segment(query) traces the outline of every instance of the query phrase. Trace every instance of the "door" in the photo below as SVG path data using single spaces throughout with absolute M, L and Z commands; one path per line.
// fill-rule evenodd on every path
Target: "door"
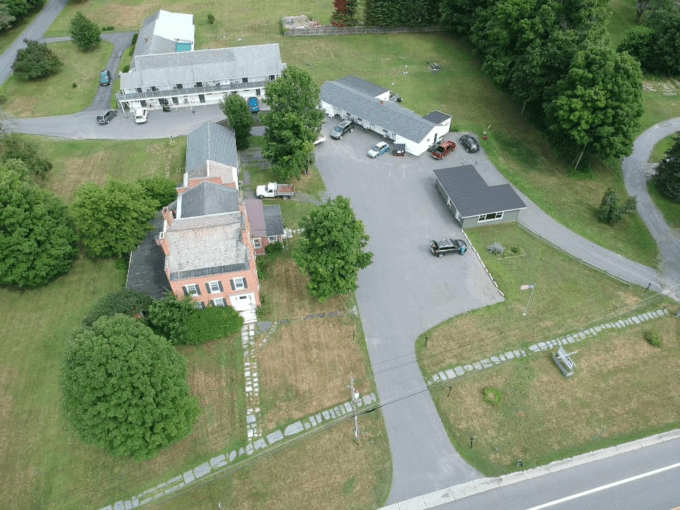
M 254 293 L 245 293 L 247 294 L 242 294 L 230 296 L 229 299 L 231 306 L 237 311 L 245 311 L 252 310 L 256 308 L 256 302 Z

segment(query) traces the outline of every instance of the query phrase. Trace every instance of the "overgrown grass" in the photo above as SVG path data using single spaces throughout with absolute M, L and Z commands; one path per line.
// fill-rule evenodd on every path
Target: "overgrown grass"
M 28 137 L 38 142 L 43 155 L 53 163 L 54 167 L 43 184 L 59 195 L 66 203 L 70 202 L 76 190 L 86 182 L 104 183 L 107 179 L 132 180 L 160 175 L 165 176 L 176 182 L 180 181 L 183 173 L 186 154 L 186 137 L 178 137 L 168 140 L 111 141 L 103 140 L 79 141 L 60 141 L 39 137 Z
M 652 91 L 643 91 L 644 108 L 644 112 L 641 119 L 641 126 L 640 133 L 660 122 L 673 118 L 680 117 L 680 95 L 667 95 L 660 91 L 650 92 Z
M 63 64 L 61 71 L 56 75 L 34 81 L 21 81 L 13 74 L 0 88 L 0 92 L 9 98 L 3 107 L 7 112 L 17 117 L 34 117 L 64 115 L 80 112 L 91 105 L 99 86 L 98 73 L 105 68 L 113 51 L 113 44 L 103 41 L 98 48 L 90 52 L 80 52 L 73 43 L 67 42 L 50 44 L 49 46 L 57 55 Z M 75 83 L 76 87 L 71 86 Z
M 654 181 L 648 181 L 647 186 L 648 191 L 653 201 L 662 213 L 665 221 L 670 226 L 668 227 L 679 229 L 680 227 L 680 203 L 673 202 L 661 194 Z
M 517 461 L 522 460 L 525 469 L 583 453 L 643 437 L 680 426 L 680 395 L 669 390 L 680 375 L 680 331 L 677 317 L 665 317 L 640 326 L 605 332 L 581 342 L 573 358 L 576 364 L 575 374 L 569 379 L 564 378 L 547 351 L 458 379 L 449 385 L 433 389 L 432 394 L 443 422 L 454 444 L 465 459 L 487 476 L 496 476 L 518 470 Z M 500 388 L 504 397 L 500 405 L 493 407 L 483 402 L 482 389 L 488 386 Z M 663 346 L 655 349 L 644 338 L 645 327 L 662 332 Z M 469 437 L 474 437 L 474 448 L 469 448 Z
M 515 224 L 507 224 L 469 230 L 468 235 L 505 296 L 506 301 L 452 319 L 423 334 L 417 343 L 418 362 L 426 376 L 446 368 L 475 361 L 532 343 L 548 340 L 606 320 L 637 307 L 659 307 L 661 298 L 644 292 L 641 288 L 623 284 L 553 248 Z M 518 246 L 524 255 L 499 259 L 489 253 L 485 247 L 499 241 L 505 247 Z M 521 285 L 536 283 L 526 317 L 523 313 L 531 293 L 520 289 Z M 429 336 L 428 345 L 424 347 L 424 336 Z
M 636 17 L 636 7 L 635 3 L 624 0 L 611 0 L 610 7 L 612 14 L 607 28 L 611 38 L 611 45 L 615 48 L 621 43 L 627 31 L 636 25 L 635 21 Z

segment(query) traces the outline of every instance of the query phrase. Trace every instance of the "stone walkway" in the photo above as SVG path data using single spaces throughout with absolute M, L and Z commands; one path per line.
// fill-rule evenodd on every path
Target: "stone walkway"
M 437 385 L 471 373 L 491 368 L 505 362 L 558 347 L 577 343 L 589 337 L 596 336 L 599 332 L 612 329 L 621 329 L 665 316 L 670 315 L 666 309 L 660 309 L 654 312 L 649 312 L 592 327 L 576 333 L 561 338 L 533 344 L 528 347 L 497 354 L 470 364 L 460 365 L 440 371 L 426 380 L 428 386 Z
M 257 358 L 257 351 L 255 339 L 255 323 L 245 324 L 241 332 L 242 340 L 242 345 L 244 352 L 244 364 L 246 407 L 246 424 L 248 441 L 250 442 L 262 436 L 261 427 L 259 381 L 259 374 Z

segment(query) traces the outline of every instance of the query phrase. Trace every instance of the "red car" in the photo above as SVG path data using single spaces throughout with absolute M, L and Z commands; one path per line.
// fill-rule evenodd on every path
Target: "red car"
M 456 147 L 455 142 L 451 141 L 444 142 L 431 152 L 433 158 L 438 159 L 442 159 L 450 153 L 454 151 Z

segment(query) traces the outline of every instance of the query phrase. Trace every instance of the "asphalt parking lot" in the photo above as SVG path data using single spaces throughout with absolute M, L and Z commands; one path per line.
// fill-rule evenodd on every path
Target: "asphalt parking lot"
M 466 464 L 452 447 L 432 402 L 415 359 L 415 340 L 421 333 L 453 316 L 501 301 L 501 297 L 473 252 L 436 258 L 429 251 L 429 241 L 434 239 L 463 237 L 460 229 L 435 189 L 433 169 L 469 164 L 490 165 L 483 152 L 469 155 L 458 143 L 458 137 L 451 133 L 444 139 L 457 141 L 458 148 L 441 161 L 434 160 L 428 152 L 420 156 L 394 157 L 391 152 L 374 159 L 367 158 L 366 152 L 383 137 L 357 128 L 337 142 L 328 135 L 339 120 L 330 118 L 322 130 L 327 140 L 317 147 L 316 162 L 331 196 L 343 195 L 349 197 L 357 217 L 363 221 L 371 238 L 368 249 L 374 253 L 373 264 L 360 272 L 357 296 L 368 347 L 381 401 L 394 403 L 383 408 L 391 445 L 394 469 L 393 487 L 389 502 L 396 502 L 420 493 L 428 485 L 433 490 L 476 478 L 480 475 Z

